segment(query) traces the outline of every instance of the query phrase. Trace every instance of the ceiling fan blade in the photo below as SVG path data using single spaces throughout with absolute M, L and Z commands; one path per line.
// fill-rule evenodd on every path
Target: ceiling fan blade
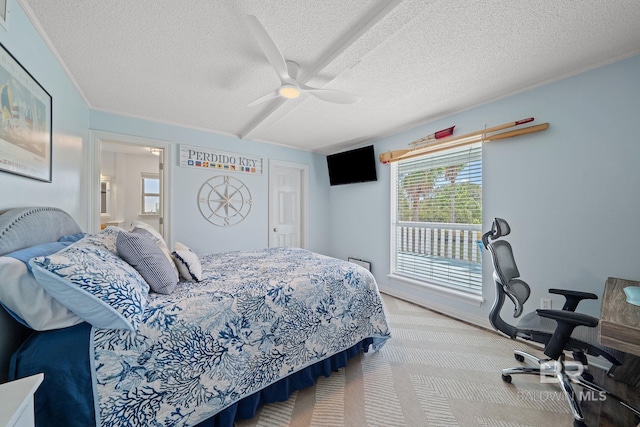
M 274 90 L 256 99 L 248 104 L 249 107 L 251 107 L 270 100 L 275 99 L 279 97 L 278 92 L 277 90 Z
M 246 19 L 252 32 L 266 57 L 280 78 L 283 83 L 287 83 L 291 80 L 284 57 L 273 40 L 259 21 L 255 15 L 248 15 Z
M 341 104 L 348 104 L 356 102 L 360 98 L 356 95 L 341 91 L 328 89 L 320 89 L 302 85 L 300 87 L 306 92 L 308 92 L 320 99 L 329 102 Z

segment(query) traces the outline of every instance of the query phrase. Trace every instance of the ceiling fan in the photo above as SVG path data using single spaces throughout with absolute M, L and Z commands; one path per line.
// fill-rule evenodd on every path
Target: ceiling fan
M 252 15 L 247 15 L 247 21 L 252 32 L 266 57 L 274 69 L 280 79 L 281 83 L 280 87 L 252 101 L 248 106 L 253 106 L 280 97 L 289 99 L 296 98 L 303 92 L 307 92 L 320 99 L 329 102 L 341 104 L 348 104 L 357 101 L 358 96 L 345 92 L 336 90 L 316 88 L 300 84 L 297 80 L 299 72 L 299 67 L 297 63 L 285 60 L 282 54 L 272 39 L 257 18 Z

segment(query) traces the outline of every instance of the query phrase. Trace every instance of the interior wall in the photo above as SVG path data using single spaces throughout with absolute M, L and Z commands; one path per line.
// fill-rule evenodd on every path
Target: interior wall
M 376 154 L 390 150 L 408 148 L 408 142 L 456 124 L 454 136 L 532 116 L 535 123 L 550 122 L 550 128 L 543 132 L 483 144 L 483 231 L 487 231 L 494 216 L 505 218 L 512 226 L 511 241 L 522 277 L 533 289 L 527 309 L 539 308 L 540 297 L 548 297 L 547 288 L 583 289 L 601 296 L 608 276 L 640 280 L 640 264 L 635 260 L 640 252 L 639 198 L 640 120 L 640 56 L 628 59 L 530 90 L 385 138 L 375 141 Z M 471 321 L 485 324 L 495 295 L 491 261 L 485 250 L 483 261 L 483 303 L 479 307 L 426 289 L 390 279 L 387 275 L 390 267 L 390 167 L 378 163 L 378 182 L 332 187 L 330 191 L 331 255 L 340 258 L 352 256 L 371 261 L 374 273 L 381 289 Z M 586 301 L 580 306 L 588 314 L 599 316 L 600 301 Z M 562 297 L 552 296 L 553 307 L 561 307 Z M 512 310 L 505 310 L 506 317 Z
M 262 248 L 268 247 L 268 166 L 271 159 L 309 165 L 309 249 L 321 253 L 327 253 L 329 248 L 328 197 L 328 175 L 325 156 L 275 145 L 242 140 L 231 136 L 222 135 L 160 123 L 131 118 L 104 112 L 90 111 L 90 124 L 92 129 L 166 141 L 170 143 L 174 162 L 170 182 L 165 183 L 172 197 L 171 223 L 172 239 L 187 245 L 197 253 L 203 253 Z M 209 179 L 219 175 L 225 175 L 236 178 L 248 187 L 252 198 L 251 210 L 246 218 L 238 224 L 226 227 L 214 225 L 206 220 L 200 212 L 198 205 L 198 193 L 202 185 Z M 179 148 L 180 144 L 260 157 L 263 161 L 263 174 L 237 173 L 184 167 L 179 166 Z
M 640 57 L 635 57 L 541 87 L 533 89 L 375 141 L 376 153 L 406 147 L 409 142 L 432 132 L 456 124 L 456 135 L 534 115 L 536 122 L 551 122 L 549 131 L 484 145 L 484 231 L 494 215 L 506 218 L 513 226 L 512 242 L 523 278 L 533 286 L 532 306 L 537 306 L 547 287 L 581 288 L 600 295 L 608 275 L 640 281 L 640 266 L 634 260 L 640 248 L 640 229 L 637 225 L 640 199 L 635 197 L 640 179 L 638 134 L 640 130 Z M 264 168 L 262 176 L 248 177 L 246 182 L 255 198 L 251 214 L 243 223 L 226 229 L 210 224 L 199 214 L 196 201 L 197 189 L 214 173 L 175 166 L 169 188 L 173 196 L 172 225 L 176 238 L 201 253 L 267 246 L 268 158 L 310 165 L 310 250 L 346 259 L 349 255 L 370 261 L 382 290 L 403 294 L 423 304 L 485 320 L 494 296 L 489 259 L 484 258 L 483 277 L 485 303 L 478 307 L 389 279 L 389 167 L 378 164 L 378 182 L 329 188 L 325 156 L 278 146 L 240 140 L 232 137 L 90 110 L 15 0 L 10 2 L 8 29 L 0 28 L 0 41 L 53 97 L 53 183 L 45 183 L 0 171 L 0 209 L 31 205 L 53 205 L 68 211 L 84 229 L 87 225 L 87 197 L 85 157 L 89 128 L 170 141 L 177 160 L 179 143 L 262 156 Z M 589 314 L 598 314 L 600 302 L 586 302 L 585 309 Z M 554 296 L 554 306 L 561 304 Z
M 7 20 L 7 27 L 0 26 L 0 42 L 40 84 L 52 97 L 53 109 L 52 182 L 48 183 L 0 171 L 0 210 L 16 207 L 38 205 L 56 206 L 70 213 L 82 226 L 86 226 L 86 187 L 83 178 L 84 153 L 83 148 L 88 138 L 89 111 L 88 107 L 28 19 L 16 1 L 8 0 L 9 13 Z

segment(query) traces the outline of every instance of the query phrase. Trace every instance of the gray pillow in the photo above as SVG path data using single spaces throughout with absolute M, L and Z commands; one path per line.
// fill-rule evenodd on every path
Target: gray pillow
M 175 290 L 178 280 L 178 276 L 175 271 L 173 263 L 167 260 L 166 256 L 153 239 L 141 233 L 133 233 L 122 231 L 118 235 L 116 242 L 117 249 L 119 256 L 134 268 L 145 280 L 153 291 L 164 294 L 170 294 Z

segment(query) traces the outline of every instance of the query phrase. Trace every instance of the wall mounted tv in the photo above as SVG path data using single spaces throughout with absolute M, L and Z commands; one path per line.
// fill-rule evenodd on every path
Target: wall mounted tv
M 376 164 L 373 145 L 330 155 L 327 156 L 327 161 L 330 183 L 331 186 L 346 184 L 373 181 L 377 181 Z

